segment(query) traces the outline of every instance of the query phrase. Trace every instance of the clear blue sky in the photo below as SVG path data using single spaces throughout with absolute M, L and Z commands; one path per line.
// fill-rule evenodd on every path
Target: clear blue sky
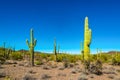
M 27 47 L 25 40 L 30 38 L 29 33 L 30 28 L 34 28 L 34 36 L 37 40 L 37 44 L 35 48 L 35 50 L 37 50 L 47 52 L 52 52 L 53 50 L 53 46 L 54 38 L 56 38 L 57 44 L 59 44 L 61 49 L 59 50 L 66 52 L 79 53 L 80 51 L 80 42 L 83 41 L 84 21 L 84 19 L 87 15 L 89 19 L 89 26 L 92 30 L 92 35 L 91 50 L 93 54 L 96 50 L 96 48 L 100 48 L 104 51 L 116 50 L 120 50 L 120 4 L 119 0 L 0 0 L 0 45 L 2 46 L 4 41 L 5 43 L 6 41 L 6 46 L 8 47 L 12 46 L 13 48 L 15 45 L 16 50 L 23 49 L 28 49 L 28 45 Z

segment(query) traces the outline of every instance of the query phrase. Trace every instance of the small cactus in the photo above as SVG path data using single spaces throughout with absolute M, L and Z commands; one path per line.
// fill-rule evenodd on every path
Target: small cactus
M 4 51 L 4 57 L 6 60 L 6 51 L 5 47 L 6 43 L 4 41 L 3 45 Z
M 60 45 L 58 45 L 58 55 L 60 52 Z
M 28 40 L 26 40 L 26 42 L 29 48 L 29 51 L 31 55 L 31 66 L 34 66 L 34 48 L 36 45 L 37 40 L 34 39 L 33 33 L 33 29 L 31 29 L 30 34 L 30 44 Z
M 55 57 L 55 61 L 57 61 L 57 56 L 56 45 L 56 39 L 54 39 L 54 51 Z

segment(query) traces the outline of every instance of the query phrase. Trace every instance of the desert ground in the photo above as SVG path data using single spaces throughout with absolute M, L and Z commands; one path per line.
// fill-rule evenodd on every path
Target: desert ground
M 98 75 L 90 73 L 84 73 L 84 68 L 82 63 L 80 62 L 82 61 L 78 61 L 75 63 L 70 63 L 68 67 L 65 68 L 63 62 L 59 62 L 51 61 L 46 62 L 46 60 L 43 60 L 44 63 L 40 65 L 36 65 L 33 67 L 29 66 L 29 62 L 25 60 L 19 61 L 11 60 L 7 60 L 5 63 L 0 66 L 0 80 L 120 80 L 120 66 L 115 66 L 108 64 L 107 63 L 103 64 L 102 73 L 101 75 Z

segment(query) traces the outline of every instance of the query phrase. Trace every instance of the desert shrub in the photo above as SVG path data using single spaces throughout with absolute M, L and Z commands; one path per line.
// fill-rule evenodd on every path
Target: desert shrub
M 89 69 L 90 73 L 96 74 L 97 75 L 101 75 L 102 73 L 102 62 L 99 60 L 97 60 L 95 64 L 90 64 Z
M 31 76 L 32 75 L 26 74 L 25 74 L 22 79 L 23 80 L 37 80 Z
M 55 61 L 55 55 L 51 54 L 49 61 L 50 60 L 51 61 Z
M 58 54 L 57 57 L 57 62 L 62 62 L 63 58 L 64 57 L 60 54 Z
M 24 59 L 23 58 L 23 57 L 21 53 L 19 52 L 15 52 L 11 54 L 10 53 L 10 58 L 14 60 Z
M 0 64 L 3 64 L 6 60 L 4 57 L 0 56 Z
M 41 65 L 44 64 L 40 61 L 35 61 L 35 65 Z
M 114 55 L 114 57 L 112 59 L 112 65 L 120 65 L 120 55 L 116 55 L 118 56 Z
M 45 53 L 41 53 L 39 54 L 43 59 L 47 59 L 49 56 L 49 54 Z
M 64 58 L 63 61 L 64 63 L 63 64 L 66 69 L 68 67 L 70 63 L 67 58 Z

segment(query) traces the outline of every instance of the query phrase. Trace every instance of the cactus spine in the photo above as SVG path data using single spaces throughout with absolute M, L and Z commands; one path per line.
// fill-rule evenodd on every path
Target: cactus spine
M 90 49 L 91 37 L 91 33 L 92 33 L 90 28 L 89 30 L 88 21 L 88 17 L 85 17 L 85 21 L 84 30 L 84 60 L 88 60 L 90 55 Z
M 57 61 L 57 56 L 56 45 L 56 39 L 54 39 L 54 51 L 55 57 L 55 61 Z
M 31 57 L 31 66 L 34 66 L 34 48 L 36 45 L 37 40 L 35 39 L 34 38 L 33 33 L 33 29 L 31 29 L 30 32 L 30 44 L 28 40 L 26 40 L 26 42 L 29 48 L 29 50 Z

